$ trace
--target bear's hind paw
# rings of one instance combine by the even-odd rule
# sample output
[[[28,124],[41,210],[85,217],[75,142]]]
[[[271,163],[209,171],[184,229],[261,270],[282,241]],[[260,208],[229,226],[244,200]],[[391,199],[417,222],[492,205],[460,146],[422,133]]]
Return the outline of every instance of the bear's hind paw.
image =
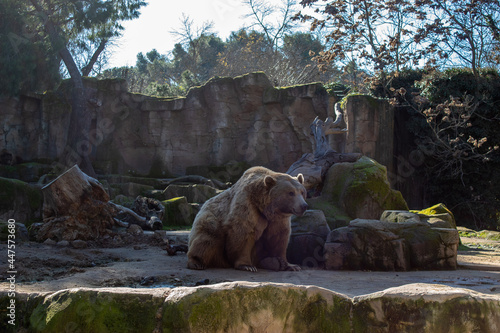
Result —
[[[257,272],[257,268],[255,266],[249,265],[240,265],[235,267],[236,269],[241,270],[253,272]]]
[[[292,264],[288,264],[288,267],[285,269],[288,271],[301,271],[301,267],[297,265]]]
[[[198,270],[202,270],[206,269],[206,266],[202,264],[203,263],[189,261],[187,267],[190,269]]]

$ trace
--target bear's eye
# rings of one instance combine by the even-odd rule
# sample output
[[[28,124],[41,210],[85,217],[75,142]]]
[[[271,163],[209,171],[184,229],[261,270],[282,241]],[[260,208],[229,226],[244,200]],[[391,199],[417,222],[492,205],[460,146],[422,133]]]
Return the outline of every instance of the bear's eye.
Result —
[[[295,197],[295,193],[293,192],[289,192],[289,195],[293,197],[294,195]]]

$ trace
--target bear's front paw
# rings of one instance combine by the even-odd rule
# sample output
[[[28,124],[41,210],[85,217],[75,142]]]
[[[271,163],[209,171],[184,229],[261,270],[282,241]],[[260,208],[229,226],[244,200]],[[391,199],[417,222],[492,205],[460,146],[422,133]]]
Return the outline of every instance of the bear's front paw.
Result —
[[[235,267],[236,269],[241,270],[253,272],[257,272],[257,268],[255,266],[249,265],[239,265]]]
[[[285,269],[288,271],[301,271],[301,270],[300,266],[293,264],[288,264],[288,267]]]
[[[193,260],[189,260],[188,263],[187,267],[190,269],[198,270],[202,270],[206,269],[206,266],[200,262],[198,261]]]

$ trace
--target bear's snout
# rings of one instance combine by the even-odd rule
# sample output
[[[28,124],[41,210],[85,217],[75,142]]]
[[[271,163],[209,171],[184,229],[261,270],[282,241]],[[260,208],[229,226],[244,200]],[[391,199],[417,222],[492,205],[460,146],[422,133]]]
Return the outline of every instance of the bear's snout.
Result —
[[[302,216],[308,208],[308,204],[304,202],[300,205],[299,209],[294,212],[296,216]]]

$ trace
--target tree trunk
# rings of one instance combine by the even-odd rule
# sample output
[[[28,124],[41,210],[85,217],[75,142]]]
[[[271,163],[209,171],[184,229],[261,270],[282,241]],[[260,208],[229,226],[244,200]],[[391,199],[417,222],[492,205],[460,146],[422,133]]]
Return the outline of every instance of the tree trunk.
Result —
[[[70,125],[68,133],[68,144],[70,149],[66,149],[66,156],[63,156],[63,160],[68,167],[72,165],[76,162],[80,165],[82,170],[90,176],[95,177],[96,175],[90,160],[90,155],[94,148],[88,139],[90,131],[91,123],[91,115],[87,108],[87,103],[86,92],[81,75],[75,62],[68,49],[64,46],[59,52],[70,74],[73,85],[72,102],[72,109]],[[78,159],[75,162],[75,152]]]
[[[63,37],[63,33],[59,27],[51,20],[51,15],[44,10],[37,1],[31,0],[31,2],[40,16],[45,18],[43,23],[45,30],[49,37],[52,47],[58,52],[66,67],[73,83],[73,90],[70,126],[68,133],[68,145],[61,158],[64,165],[70,167],[76,163],[81,166],[84,172],[95,178],[95,172],[90,161],[89,156],[93,149],[88,139],[91,123],[91,116],[87,110],[86,95],[85,89],[80,71],[67,47]]]
[[[116,224],[113,217],[117,212],[115,207],[109,203],[109,196],[98,181],[82,172],[79,167],[75,165],[46,186],[41,189],[44,197],[43,210],[43,219],[44,223],[37,235],[38,241],[43,241],[50,238],[57,241],[64,240],[71,241],[76,239],[89,240],[99,238],[109,233],[112,226]]]
[[[313,121],[310,126],[314,141],[313,148],[315,153],[306,153],[297,161],[290,166],[286,173],[295,176],[302,172],[305,181],[304,185],[308,191],[317,188],[323,181],[327,171],[334,163],[347,162],[356,162],[362,155],[358,153],[339,153],[331,149],[326,136],[330,134],[346,133],[346,128],[341,128],[343,123],[343,115],[339,103],[336,103],[335,108],[336,117],[335,121],[329,117],[324,121],[320,120],[317,116]]]
[[[92,69],[100,55],[104,50],[106,45],[107,45],[108,39],[102,39],[98,47],[91,58],[89,62],[86,66],[82,68],[82,76],[88,76],[92,70]]]

